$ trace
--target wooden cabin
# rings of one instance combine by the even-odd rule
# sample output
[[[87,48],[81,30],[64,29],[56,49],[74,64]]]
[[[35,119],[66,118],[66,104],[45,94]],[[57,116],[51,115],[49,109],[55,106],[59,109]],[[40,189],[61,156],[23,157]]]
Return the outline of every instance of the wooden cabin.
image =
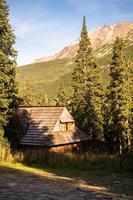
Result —
[[[80,148],[81,143],[88,140],[88,136],[77,128],[75,124],[75,122],[73,118],[66,108],[67,107],[46,106],[37,106],[35,107],[21,107],[16,111],[15,116],[17,120],[17,123],[21,129],[22,135],[23,135],[21,139],[20,140],[20,145],[26,146],[43,147],[54,148],[55,150],[59,149],[76,148]]]

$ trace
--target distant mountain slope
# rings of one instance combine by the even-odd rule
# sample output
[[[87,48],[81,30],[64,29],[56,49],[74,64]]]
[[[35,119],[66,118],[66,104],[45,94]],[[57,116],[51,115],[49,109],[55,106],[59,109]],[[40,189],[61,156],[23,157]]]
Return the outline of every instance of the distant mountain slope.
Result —
[[[58,88],[62,82],[65,85],[66,91],[69,95],[72,92],[71,81],[72,72],[74,65],[74,57],[77,51],[78,47],[78,40],[77,40],[70,45],[66,47],[61,51],[52,57],[38,59],[35,63],[23,66],[18,68],[17,78],[20,85],[24,85],[26,81],[29,81],[33,86],[37,92],[40,89],[45,91],[49,96],[54,97],[57,93]],[[97,62],[101,66],[100,71],[102,78],[103,82],[103,86],[106,87],[109,81],[108,70],[108,65],[111,61],[111,57],[112,49],[113,42],[117,36],[122,37],[125,41],[126,46],[125,47],[127,53],[131,61],[133,61],[133,23],[119,23],[121,24],[110,25],[106,25],[102,27],[95,30],[89,32],[89,34],[94,50]]]
[[[89,37],[91,41],[93,49],[96,51],[96,56],[99,57],[103,56],[103,52],[99,52],[101,51],[99,50],[104,48],[106,44],[110,44],[113,43],[116,38],[116,37],[120,37],[124,39],[124,40],[128,40],[132,42],[133,45],[133,23],[128,23],[128,22],[126,23],[121,23],[110,25],[105,25],[96,29],[92,30],[93,31],[88,32]],[[53,56],[49,57],[39,58],[41,59],[37,59],[33,62],[41,62],[50,60],[66,58],[70,58],[74,57],[78,49],[79,45],[78,46],[79,40],[78,38],[75,42],[67,46],[62,50],[58,53]],[[104,54],[106,53],[106,54],[108,53],[107,49],[105,49]]]
[[[57,82],[63,77],[72,71],[72,62],[68,62],[70,61],[67,59],[56,59],[58,60],[44,62],[40,63],[36,63],[30,64],[20,67],[17,68],[17,80],[20,86],[20,93],[22,92],[21,89],[26,83],[27,85],[27,80],[35,89],[37,93],[40,89],[43,90],[49,94],[51,96],[55,96],[55,95],[57,92],[59,84],[54,84]]]

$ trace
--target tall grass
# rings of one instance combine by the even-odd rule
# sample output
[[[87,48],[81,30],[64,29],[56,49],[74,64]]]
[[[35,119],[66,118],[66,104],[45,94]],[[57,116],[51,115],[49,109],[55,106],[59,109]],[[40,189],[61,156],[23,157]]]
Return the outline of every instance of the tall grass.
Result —
[[[71,169],[76,170],[90,171],[95,170],[93,171],[100,170],[104,172],[126,172],[133,173],[132,163],[133,159],[133,154],[132,152],[125,155],[119,156],[121,157],[115,156],[113,156],[105,154],[99,155],[100,154],[95,154],[91,152],[87,152],[82,154],[78,154],[70,153],[71,152],[64,153],[56,152],[51,150],[37,149],[25,149],[16,153],[15,151],[14,156],[14,160],[17,162],[21,162],[25,164],[32,165],[36,164],[43,167],[49,166],[54,167]]]
[[[9,161],[10,162],[14,160],[13,156],[11,152],[10,146],[7,140],[5,139],[4,139],[0,141],[0,161]]]

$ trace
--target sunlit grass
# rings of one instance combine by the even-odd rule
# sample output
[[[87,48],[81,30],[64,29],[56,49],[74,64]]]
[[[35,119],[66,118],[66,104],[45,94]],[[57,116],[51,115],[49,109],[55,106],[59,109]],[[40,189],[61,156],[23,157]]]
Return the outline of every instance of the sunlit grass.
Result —
[[[43,149],[39,150],[27,149],[28,150],[17,152],[14,156],[14,160],[11,162],[0,162],[0,168],[4,168],[15,169],[24,171],[28,171],[41,174],[48,173],[56,173],[61,174],[68,175],[71,177],[86,177],[90,175],[102,176],[107,175],[113,174],[117,174],[118,176],[133,177],[133,171],[132,167],[133,153],[126,154],[124,157],[104,155],[93,154],[88,152],[83,154],[64,153],[50,152],[44,152],[44,150]]]
[[[120,181],[124,180],[122,176],[117,175],[113,174],[106,174],[105,171],[97,173],[96,171],[85,170],[85,171],[74,169],[60,167],[54,166],[56,167],[47,166],[43,166],[35,164],[33,165],[26,165],[21,163],[11,162],[0,162],[0,169],[5,170],[5,173],[15,173],[13,176],[21,175],[23,177],[24,174],[24,178],[32,176],[36,176],[45,180],[55,181],[55,183],[59,181],[63,184],[67,184],[69,180],[71,184],[71,187],[84,191],[94,191],[99,193],[100,194],[115,196],[120,196],[122,192],[122,188],[118,191],[113,188],[111,190],[107,187],[106,183],[112,187],[114,187],[112,184],[112,180],[114,181],[119,179]],[[129,179],[129,181],[126,176],[126,181],[127,179],[131,185],[133,180]],[[104,182],[99,182],[99,180],[103,181]],[[108,177],[110,177],[110,181],[109,179]],[[128,190],[128,188],[125,189]],[[52,181],[51,184],[53,183]]]
[[[7,162],[1,161],[0,164],[0,168],[8,168],[15,169],[24,170],[28,170],[26,169],[30,168],[25,165],[21,163]]]

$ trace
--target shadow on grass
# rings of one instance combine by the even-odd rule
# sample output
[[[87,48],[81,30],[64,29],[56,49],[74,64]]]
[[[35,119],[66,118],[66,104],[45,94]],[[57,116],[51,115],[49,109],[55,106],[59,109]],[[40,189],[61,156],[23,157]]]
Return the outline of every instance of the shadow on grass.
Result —
[[[4,199],[9,198],[9,194],[11,200],[18,199],[33,199],[68,199],[98,199],[96,198],[103,199],[115,198],[118,199],[131,199],[133,195],[133,180],[129,179],[123,178],[118,177],[112,174],[108,175],[103,173],[95,176],[95,173],[86,174],[83,172],[66,170],[62,168],[57,169],[56,167],[45,167],[42,169],[40,169],[39,165],[28,167],[21,164],[4,164],[4,163],[0,165],[0,199]]]

